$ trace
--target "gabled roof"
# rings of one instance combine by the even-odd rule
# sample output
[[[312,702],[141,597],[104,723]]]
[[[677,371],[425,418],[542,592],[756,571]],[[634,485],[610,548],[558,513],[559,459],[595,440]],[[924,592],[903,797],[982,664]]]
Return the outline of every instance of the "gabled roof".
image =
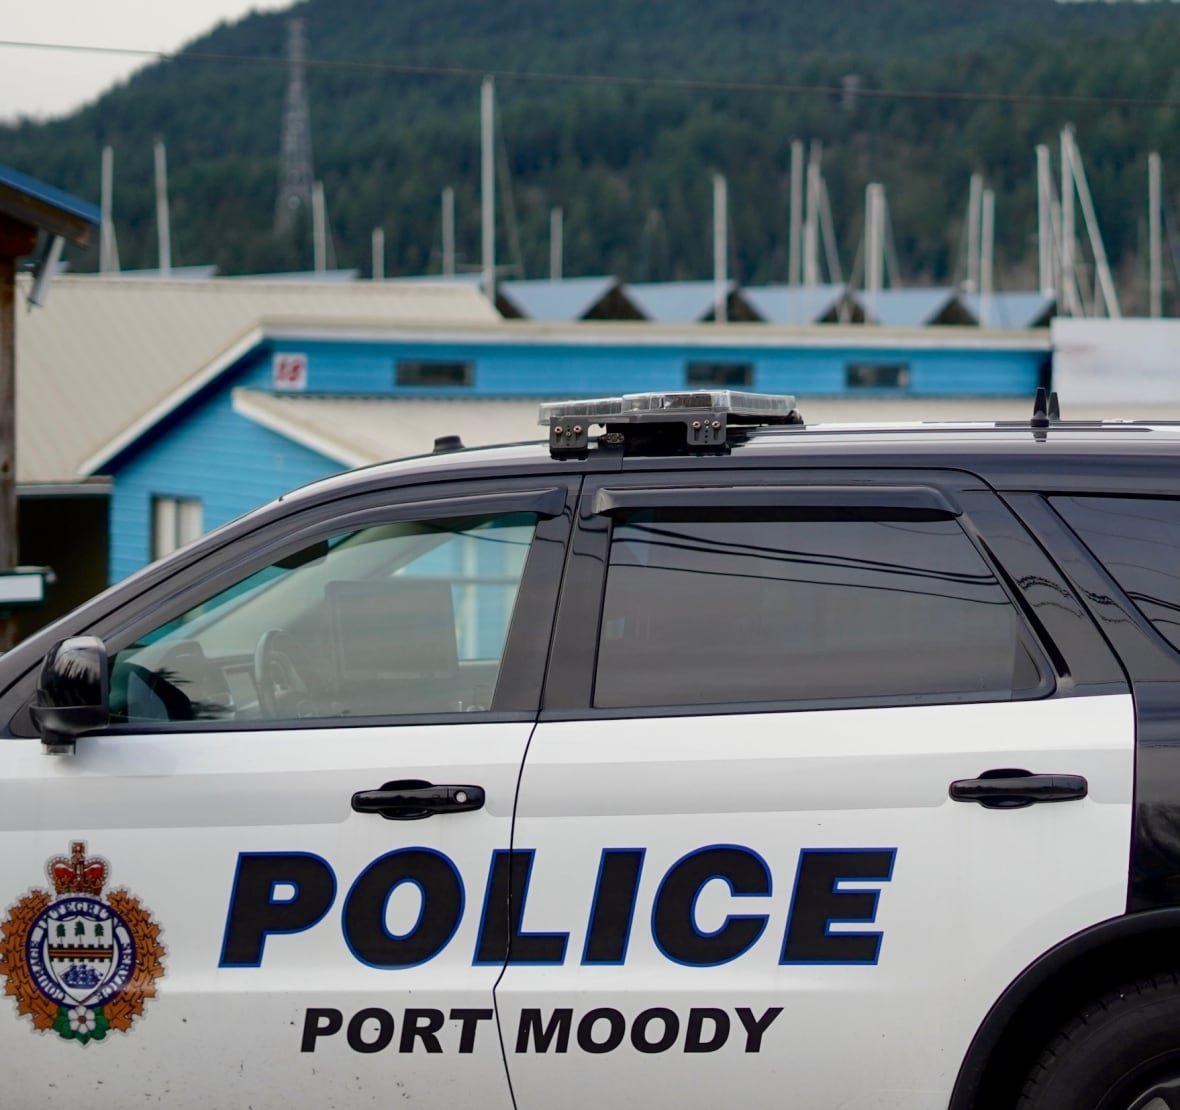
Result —
[[[741,292],[746,301],[763,321],[775,324],[810,324],[835,318],[846,295],[845,288],[842,284],[827,284],[810,287],[774,284],[761,286],[743,286]]]
[[[104,461],[227,366],[225,359],[242,354],[262,338],[264,325],[292,321],[314,325],[384,328],[397,324],[428,325],[482,324],[500,319],[478,291],[465,287],[364,282],[338,283],[251,282],[244,280],[175,281],[90,275],[57,277],[48,304],[35,313],[17,310],[17,479],[22,482],[72,482]],[[18,301],[26,300],[31,283],[22,278],[18,285]]]
[[[975,324],[977,320],[952,288],[890,288],[871,295],[864,293],[857,295],[863,305],[868,322],[898,327],[912,327],[939,324]]]
[[[233,408],[238,414],[347,467],[430,453],[436,436],[459,435],[464,446],[469,447],[547,439],[547,432],[538,425],[539,399],[460,398],[450,399],[379,396],[333,396],[309,394],[275,394],[238,387],[233,392]]]
[[[681,324],[701,322],[711,317],[714,309],[715,283],[710,280],[652,283],[629,283],[623,286],[623,292],[647,319],[658,323]],[[737,284],[732,280],[726,283],[727,297],[733,295]]]
[[[511,280],[500,282],[497,288],[498,296],[504,299],[517,316],[537,321],[554,323],[571,322],[586,318],[608,295],[619,287],[618,279],[608,276],[598,277],[568,278],[557,280]]]
[[[1016,329],[1047,326],[1056,309],[1056,297],[1035,291],[994,292],[989,299],[990,305],[986,310],[983,298],[978,294],[965,295],[962,299],[965,305],[984,327]]]

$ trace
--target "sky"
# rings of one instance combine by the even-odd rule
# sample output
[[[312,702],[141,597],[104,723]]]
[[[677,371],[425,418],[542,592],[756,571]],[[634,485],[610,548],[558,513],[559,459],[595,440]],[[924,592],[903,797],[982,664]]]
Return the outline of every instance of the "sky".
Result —
[[[251,12],[292,7],[292,0],[31,0],[0,0],[0,40],[174,52],[223,21],[234,21]],[[11,121],[21,116],[44,119],[72,113],[152,60],[145,58],[0,45],[0,121]]]

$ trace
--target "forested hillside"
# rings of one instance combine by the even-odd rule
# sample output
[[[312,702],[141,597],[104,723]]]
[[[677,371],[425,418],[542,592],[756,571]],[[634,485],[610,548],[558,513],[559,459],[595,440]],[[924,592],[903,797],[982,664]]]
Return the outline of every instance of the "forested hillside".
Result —
[[[210,33],[175,60],[157,63],[69,119],[0,127],[0,160],[97,201],[101,146],[115,146],[115,216],[123,268],[155,265],[152,141],[161,137],[168,146],[174,265],[216,262],[225,274],[310,267],[310,237],[276,238],[273,222],[284,93],[287,16],[298,13],[306,21],[315,174],[324,183],[337,265],[369,269],[370,231],[385,228],[389,274],[412,274],[439,269],[440,191],[455,187],[459,262],[478,263],[479,76],[494,71],[506,169],[501,196],[516,221],[500,220],[498,257],[532,278],[547,273],[549,208],[564,208],[566,274],[616,273],[631,280],[706,277],[711,271],[711,174],[729,178],[733,273],[747,283],[786,277],[789,150],[793,138],[819,141],[846,275],[861,236],[864,184],[884,181],[904,279],[943,281],[959,275],[969,174],[980,170],[997,195],[998,281],[1008,287],[1033,284],[1035,213],[1034,148],[1073,121],[1122,296],[1142,301],[1147,153],[1155,148],[1180,182],[1179,10],[1175,4],[1057,3],[1047,0],[882,0],[867,6],[843,0],[651,0],[430,0],[306,0],[286,13],[258,14]],[[850,103],[835,90],[854,74],[861,90]],[[75,269],[94,269],[94,251],[70,256]]]

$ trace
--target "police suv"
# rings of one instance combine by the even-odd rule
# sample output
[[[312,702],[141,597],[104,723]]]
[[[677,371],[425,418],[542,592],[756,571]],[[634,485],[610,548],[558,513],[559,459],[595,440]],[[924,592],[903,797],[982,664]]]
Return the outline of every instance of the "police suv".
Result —
[[[809,428],[789,398],[696,392],[547,405],[548,444],[438,452],[331,478],[281,498],[127,580],[0,658],[0,1084],[0,1104],[282,1108],[417,1105],[486,1110],[677,1106],[1178,1110],[1180,1088],[1180,427],[1061,421],[1055,399],[1040,396],[1027,423]]]

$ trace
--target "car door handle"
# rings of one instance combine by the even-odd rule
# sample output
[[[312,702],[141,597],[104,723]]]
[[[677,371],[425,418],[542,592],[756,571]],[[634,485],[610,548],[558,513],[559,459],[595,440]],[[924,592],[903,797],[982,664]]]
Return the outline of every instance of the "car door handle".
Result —
[[[986,808],[997,809],[1021,808],[1037,803],[1059,802],[1086,798],[1089,786],[1084,776],[1068,774],[1035,774],[1018,768],[987,771],[977,778],[953,781],[949,786],[949,795],[952,800],[978,803]]]
[[[352,809],[361,813],[377,813],[388,820],[416,820],[439,814],[469,811],[483,808],[485,801],[485,791],[480,786],[466,785],[435,785],[423,780],[395,780],[384,784],[378,789],[355,792],[351,800]]]

